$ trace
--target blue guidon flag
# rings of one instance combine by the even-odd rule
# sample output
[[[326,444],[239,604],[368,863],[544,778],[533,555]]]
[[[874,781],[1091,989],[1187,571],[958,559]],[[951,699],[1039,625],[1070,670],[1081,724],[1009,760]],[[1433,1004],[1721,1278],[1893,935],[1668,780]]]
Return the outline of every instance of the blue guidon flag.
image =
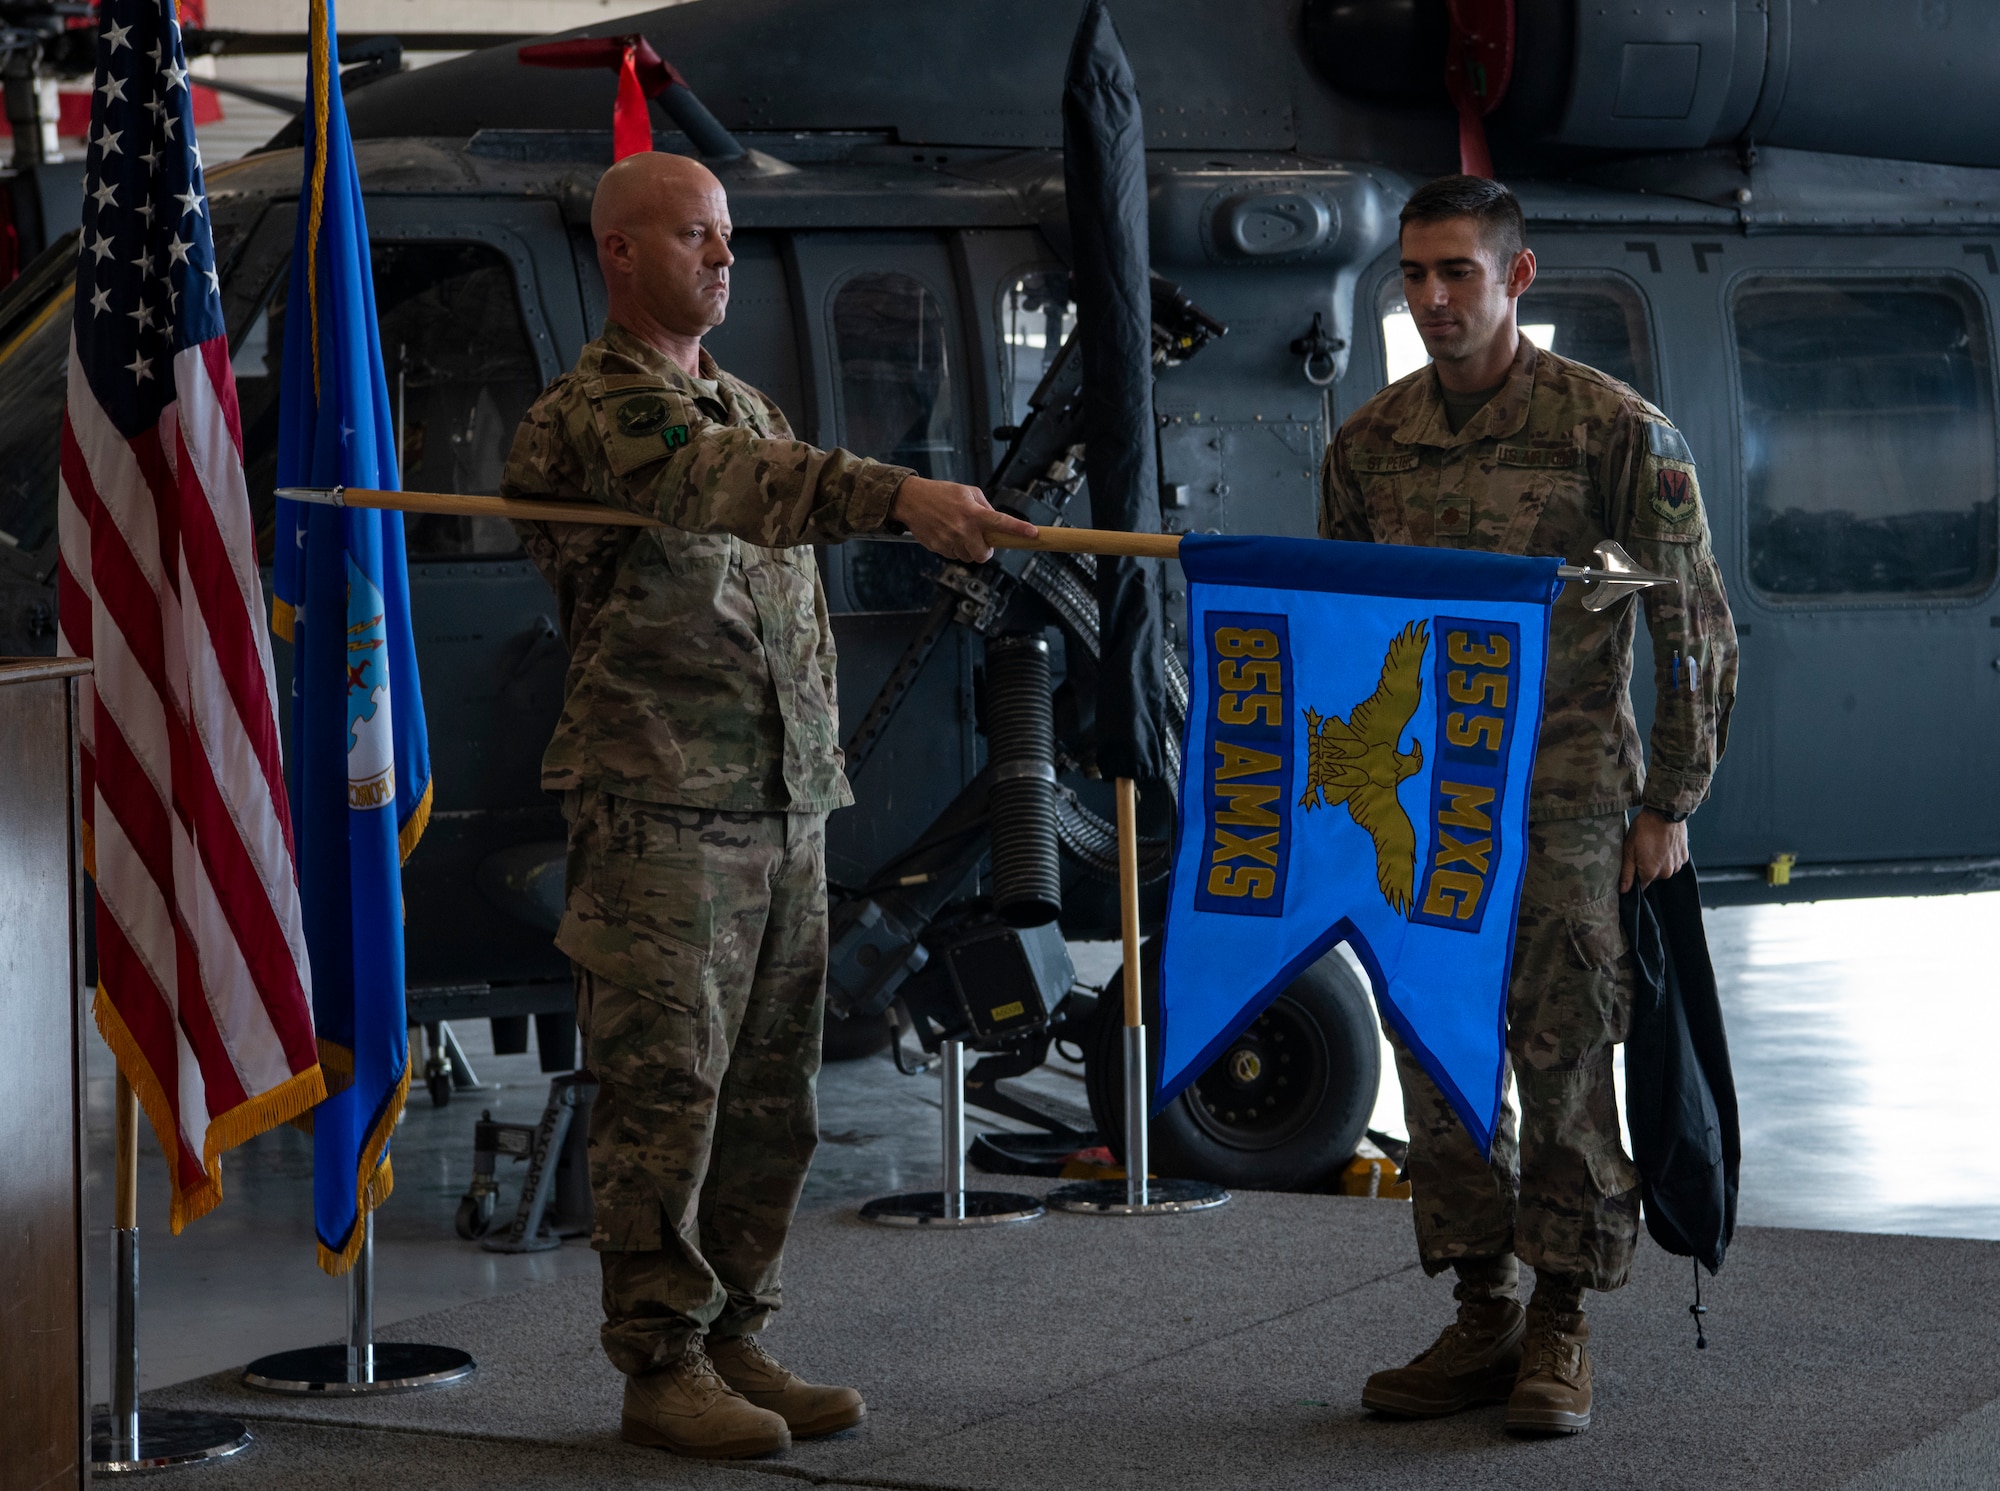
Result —
[[[425,829],[433,799],[427,732],[411,621],[401,513],[281,501],[277,505],[273,628],[294,647],[290,779],[321,1062],[331,1095],[314,1110],[315,1220],[320,1265],[330,1273],[346,1273],[361,1251],[367,1213],[386,1199],[394,1183],[388,1148],[409,1086],[401,868]],[[398,488],[395,431],[378,337],[367,228],[336,63],[338,48],[330,0],[310,0],[308,93],[301,193],[287,295],[278,456],[279,486]]]
[[[1449,1099],[1480,1146],[1489,1148],[1503,1098],[1506,994],[1525,857],[1529,791],[1541,721],[1549,613],[1562,561],[1424,548],[1267,538],[1187,536],[1179,552],[1189,583],[1190,695],[1177,835],[1161,964],[1160,1106],[1197,1078],[1302,970],[1345,941],[1368,973],[1383,1015]]]

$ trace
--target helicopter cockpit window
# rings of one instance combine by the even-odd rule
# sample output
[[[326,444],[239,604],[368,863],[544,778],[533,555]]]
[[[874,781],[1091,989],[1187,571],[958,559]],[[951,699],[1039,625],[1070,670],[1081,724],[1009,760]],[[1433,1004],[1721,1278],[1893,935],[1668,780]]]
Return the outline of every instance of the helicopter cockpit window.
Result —
[[[1954,281],[1843,281],[1759,278],[1739,287],[1733,308],[1742,401],[1742,430],[1750,576],[1761,591],[1784,598],[1812,598],[1968,595],[1986,589],[1996,569],[1996,436],[1991,361],[1983,314],[1970,292]]]
[[[854,452],[911,468],[920,475],[945,480],[964,479],[944,303],[923,279],[903,271],[863,271],[845,278],[833,296],[831,312],[841,443]],[[929,579],[939,564],[927,551],[903,544],[858,543],[847,554],[849,592],[861,610],[905,610],[927,608],[934,594]]]
[[[1608,276],[1584,276],[1555,271],[1543,273],[1521,300],[1518,312],[1520,330],[1537,346],[1591,366],[1634,387],[1647,400],[1658,403],[1657,380],[1645,305],[1640,293],[1626,281]],[[1386,382],[1393,382],[1426,365],[1429,359],[1396,279],[1385,284],[1380,315],[1386,366]]]
[[[371,255],[381,343],[392,418],[400,428],[399,455],[405,489],[468,493],[495,492],[519,421],[543,386],[522,319],[513,274],[502,254],[483,244],[445,241],[377,241]],[[242,411],[249,482],[263,552],[267,558],[276,462],[279,378],[285,324],[288,269],[281,269],[271,298],[238,343],[233,360]],[[496,519],[411,514],[406,520],[407,549],[412,561],[512,555],[520,549],[510,523]]]
[[[1005,424],[1019,425],[1026,419],[1031,395],[1054,362],[1062,344],[1075,326],[1076,308],[1071,298],[1070,277],[1065,270],[1039,270],[1021,275],[1002,288],[998,309],[999,385]]]

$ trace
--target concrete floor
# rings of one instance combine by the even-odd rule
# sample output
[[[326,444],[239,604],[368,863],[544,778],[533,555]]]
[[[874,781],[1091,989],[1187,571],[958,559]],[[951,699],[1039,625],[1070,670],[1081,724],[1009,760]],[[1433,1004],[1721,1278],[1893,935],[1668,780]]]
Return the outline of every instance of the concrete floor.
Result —
[[[1712,911],[1707,920],[1731,1035],[1744,1128],[1743,1223],[1750,1225],[2000,1239],[2000,1155],[1990,1143],[1990,1053],[2000,1039],[2000,894]],[[166,1234],[164,1171],[147,1135],[142,1166],[141,1378],[149,1388],[236,1366],[263,1353],[335,1338],[344,1330],[345,1287],[316,1269],[310,1222],[310,1140],[284,1128],[226,1156],[224,1204],[177,1239]],[[458,1028],[481,1078],[498,1087],[434,1110],[420,1094],[395,1138],[396,1192],[377,1220],[377,1334],[394,1339],[396,1321],[549,1282],[596,1275],[595,1256],[576,1242],[550,1253],[502,1257],[457,1239],[450,1220],[471,1173],[471,1126],[483,1107],[502,1118],[533,1122],[547,1094],[534,1056],[492,1057],[483,1021]],[[934,1079],[901,1077],[884,1057],[828,1067],[821,1082],[823,1141],[804,1203],[814,1209],[936,1183],[938,1096]],[[109,1223],[111,1063],[93,1040],[90,1093],[91,1167],[88,1202],[97,1240]],[[1077,946],[1078,975],[1093,983],[1109,978],[1118,960],[1113,944]],[[1075,1068],[1037,1073],[1038,1091],[1081,1108],[1084,1092]],[[108,1245],[93,1241],[91,1286],[102,1340]],[[1400,1109],[1391,1074],[1377,1110],[1376,1126],[1400,1133]],[[96,1353],[97,1396],[107,1391],[101,1351]],[[517,1183],[503,1173],[503,1211]]]

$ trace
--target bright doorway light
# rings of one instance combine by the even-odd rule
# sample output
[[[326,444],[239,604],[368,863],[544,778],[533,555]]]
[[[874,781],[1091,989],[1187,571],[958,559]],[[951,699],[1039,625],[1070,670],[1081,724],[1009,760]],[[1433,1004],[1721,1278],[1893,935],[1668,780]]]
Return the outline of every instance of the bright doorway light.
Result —
[[[1430,359],[1406,304],[1396,304],[1383,314],[1381,323],[1385,349],[1386,381],[1392,383],[1425,366]],[[1521,326],[1520,331],[1540,349],[1555,351],[1556,326],[1552,323],[1528,323]]]

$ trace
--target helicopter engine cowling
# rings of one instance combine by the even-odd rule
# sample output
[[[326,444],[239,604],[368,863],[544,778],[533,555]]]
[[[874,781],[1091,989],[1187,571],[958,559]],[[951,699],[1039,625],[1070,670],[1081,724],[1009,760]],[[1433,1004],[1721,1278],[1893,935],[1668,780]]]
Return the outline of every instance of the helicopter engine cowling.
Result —
[[[1925,0],[1907,7],[1866,0],[1646,0],[1603,6],[1591,0],[1516,0],[1512,81],[1487,122],[1496,145],[1535,144],[1651,152],[1744,142],[1803,150],[1972,166],[2000,166],[2000,138],[1991,127],[1991,98],[2000,81],[2000,9],[1963,0]],[[1382,103],[1444,107],[1446,0],[1309,0],[1305,18],[1306,41],[1320,74],[1345,94]]]

